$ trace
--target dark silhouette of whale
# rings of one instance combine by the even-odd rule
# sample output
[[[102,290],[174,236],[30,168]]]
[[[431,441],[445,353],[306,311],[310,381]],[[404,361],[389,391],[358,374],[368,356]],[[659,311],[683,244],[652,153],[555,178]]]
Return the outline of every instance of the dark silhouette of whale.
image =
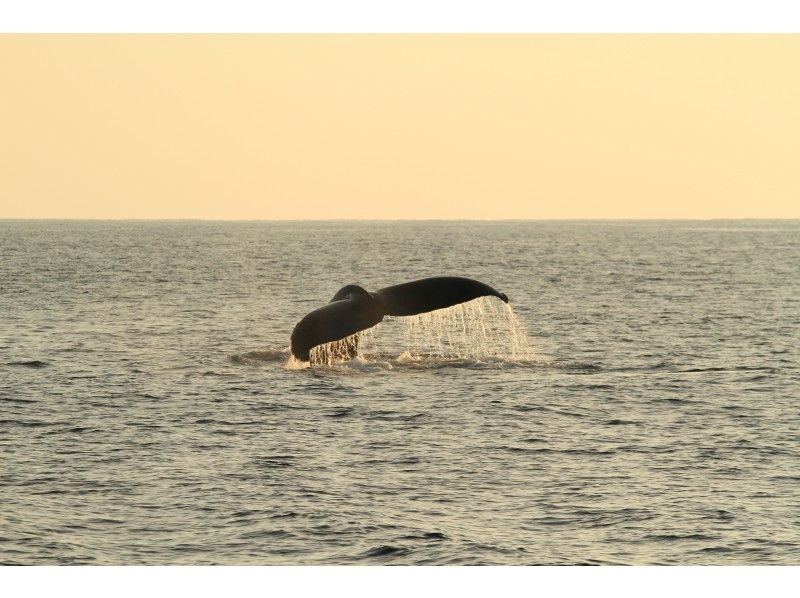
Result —
[[[399,316],[410,316],[445,308],[485,296],[495,296],[508,304],[508,297],[488,285],[471,279],[460,277],[432,277],[384,288],[372,293],[356,285],[348,285],[339,290],[327,305],[313,311],[300,320],[291,334],[291,352],[300,361],[309,361],[311,349],[322,344],[340,340],[378,324],[386,315]]]

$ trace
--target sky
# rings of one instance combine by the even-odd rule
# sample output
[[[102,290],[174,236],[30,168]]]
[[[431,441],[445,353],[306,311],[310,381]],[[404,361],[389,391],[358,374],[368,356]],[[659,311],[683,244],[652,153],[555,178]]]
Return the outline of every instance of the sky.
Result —
[[[556,35],[377,35],[194,35],[37,35],[7,34],[0,39],[0,218],[375,219],[728,218],[800,218],[800,35]]]

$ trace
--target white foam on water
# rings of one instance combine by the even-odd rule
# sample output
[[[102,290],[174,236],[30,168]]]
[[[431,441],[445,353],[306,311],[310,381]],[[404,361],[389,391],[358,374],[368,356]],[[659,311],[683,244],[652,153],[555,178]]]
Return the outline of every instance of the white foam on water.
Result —
[[[290,370],[297,370],[306,369],[311,366],[310,362],[298,360],[291,353],[287,361],[284,365],[284,368]]]

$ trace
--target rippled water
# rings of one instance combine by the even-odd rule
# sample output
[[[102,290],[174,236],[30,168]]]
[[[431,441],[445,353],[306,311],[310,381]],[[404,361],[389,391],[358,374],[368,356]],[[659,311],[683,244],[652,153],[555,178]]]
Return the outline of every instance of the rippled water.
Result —
[[[0,562],[30,564],[507,564],[644,563],[721,564],[800,563],[800,221],[412,223],[292,223],[0,221]],[[372,334],[364,357],[326,367],[290,368],[287,339],[295,323],[349,282],[376,288],[433,275],[463,275],[483,281],[507,294],[532,347],[524,356],[411,350],[408,322],[388,317]]]

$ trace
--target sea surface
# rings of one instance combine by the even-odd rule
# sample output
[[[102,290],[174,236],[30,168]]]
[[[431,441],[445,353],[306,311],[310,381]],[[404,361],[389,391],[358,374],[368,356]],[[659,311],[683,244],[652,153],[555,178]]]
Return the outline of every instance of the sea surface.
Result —
[[[7,564],[416,564],[420,565],[651,564],[800,564],[800,221],[333,222],[39,221],[0,221],[0,562]],[[437,275],[468,276],[508,294],[512,311],[493,297],[416,322],[388,317],[369,336],[360,356],[350,362],[304,367],[288,357],[289,336],[296,322],[351,282],[372,289]]]

